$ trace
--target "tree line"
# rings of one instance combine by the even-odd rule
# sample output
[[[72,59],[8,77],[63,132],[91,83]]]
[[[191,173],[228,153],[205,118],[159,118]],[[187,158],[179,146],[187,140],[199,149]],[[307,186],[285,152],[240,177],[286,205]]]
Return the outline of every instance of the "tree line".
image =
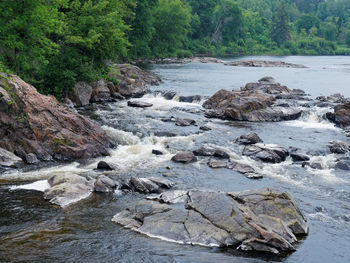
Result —
[[[201,54],[206,55],[287,54],[325,55],[350,54],[350,1],[346,0],[212,0],[201,1],[197,0],[17,0],[0,0],[0,71],[9,71],[19,75],[27,81],[38,87],[41,92],[64,98],[77,81],[92,81],[106,77],[109,69],[107,61],[125,61],[144,58],[183,57]]]

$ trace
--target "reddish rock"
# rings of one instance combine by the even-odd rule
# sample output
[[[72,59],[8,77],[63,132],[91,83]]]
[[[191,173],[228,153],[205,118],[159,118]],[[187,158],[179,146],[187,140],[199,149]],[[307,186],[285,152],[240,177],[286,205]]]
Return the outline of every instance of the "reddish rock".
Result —
[[[20,157],[24,158],[26,154],[32,153],[42,160],[48,160],[52,159],[67,160],[93,157],[108,154],[108,148],[113,147],[114,143],[99,126],[95,124],[87,118],[71,111],[66,107],[59,104],[57,100],[52,96],[45,96],[38,93],[36,89],[17,76],[0,76],[0,147],[16,153]]]

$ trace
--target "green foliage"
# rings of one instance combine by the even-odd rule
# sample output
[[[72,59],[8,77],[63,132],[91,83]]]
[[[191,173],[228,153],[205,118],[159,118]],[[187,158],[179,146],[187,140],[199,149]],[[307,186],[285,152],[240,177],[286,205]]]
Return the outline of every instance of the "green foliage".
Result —
[[[292,38],[291,37],[289,26],[289,18],[288,16],[286,2],[282,1],[276,14],[274,15],[272,23],[271,32],[271,36],[272,40],[276,42],[278,46],[280,46]]]

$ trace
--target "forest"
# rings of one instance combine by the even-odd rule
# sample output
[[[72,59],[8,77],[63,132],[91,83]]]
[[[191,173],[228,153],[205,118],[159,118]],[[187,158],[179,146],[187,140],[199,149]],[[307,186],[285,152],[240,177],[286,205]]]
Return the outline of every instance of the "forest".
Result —
[[[14,1],[0,0],[0,72],[15,73],[38,88],[42,93],[55,95],[58,99],[64,97],[77,81],[92,81],[107,77],[109,61],[125,62],[137,59],[175,57],[190,57],[195,55],[218,56],[234,56],[259,54],[288,55],[350,55],[350,0],[208,0],[204,1],[194,0],[26,0]]]

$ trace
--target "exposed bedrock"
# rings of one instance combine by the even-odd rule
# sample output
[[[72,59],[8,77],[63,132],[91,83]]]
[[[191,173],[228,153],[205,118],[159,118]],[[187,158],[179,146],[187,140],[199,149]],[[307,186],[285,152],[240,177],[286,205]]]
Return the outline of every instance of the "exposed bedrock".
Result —
[[[261,189],[236,193],[230,193],[203,191],[182,191],[178,190],[163,193],[157,196],[150,196],[151,201],[141,201],[115,215],[111,220],[125,227],[152,237],[182,244],[223,247],[230,247],[246,251],[252,251],[267,252],[275,254],[294,251],[298,242],[297,237],[308,235],[308,227],[305,218],[293,200],[287,193],[272,189],[264,188]]]

